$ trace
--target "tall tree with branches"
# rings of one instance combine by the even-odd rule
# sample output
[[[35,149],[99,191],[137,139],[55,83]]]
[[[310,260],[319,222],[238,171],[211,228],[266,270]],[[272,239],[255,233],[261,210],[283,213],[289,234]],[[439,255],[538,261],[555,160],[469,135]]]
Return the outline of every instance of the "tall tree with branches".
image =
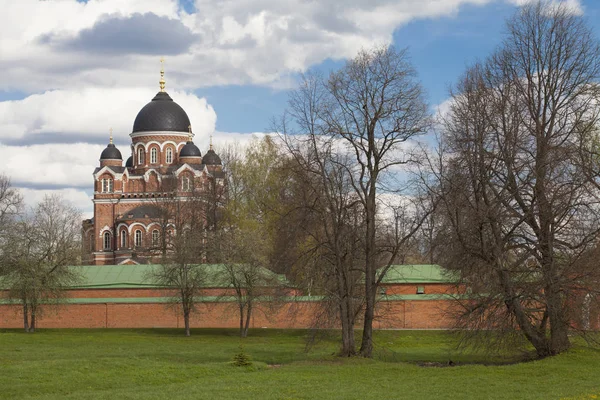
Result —
[[[431,121],[421,85],[416,78],[416,73],[409,61],[406,50],[397,50],[392,47],[379,47],[362,51],[339,70],[330,74],[327,79],[305,80],[300,89],[292,94],[291,101],[300,105],[300,109],[291,113],[292,119],[298,126],[301,134],[312,134],[330,138],[336,150],[350,154],[353,162],[345,166],[353,192],[361,206],[361,212],[364,219],[364,269],[364,288],[365,304],[363,333],[360,350],[362,356],[371,357],[373,349],[373,325],[378,286],[406,241],[412,237],[422,222],[424,216],[415,212],[413,229],[409,229],[392,247],[380,245],[382,227],[378,218],[378,202],[381,194],[386,193],[402,194],[399,185],[394,185],[392,177],[399,167],[412,161],[405,148],[413,138],[424,133],[429,129]],[[284,130],[291,131],[288,126]]]
[[[600,230],[598,176],[590,174],[591,158],[581,156],[588,153],[597,134],[600,111],[600,45],[583,20],[564,5],[540,2],[523,7],[507,24],[507,35],[501,47],[484,62],[470,67],[454,89],[449,113],[443,118],[441,154],[434,169],[437,183],[435,188],[442,204],[440,215],[441,229],[445,237],[445,265],[458,273],[464,286],[473,291],[462,304],[460,319],[470,334],[484,333],[497,339],[523,335],[534,347],[539,356],[553,355],[568,349],[574,299],[582,293],[593,291],[599,274],[584,261],[596,246]]]
[[[280,218],[282,205],[280,199],[284,190],[285,180],[280,167],[281,163],[280,150],[270,135],[262,138],[254,138],[244,151],[235,146],[229,146],[221,152],[228,179],[226,198],[223,205],[223,216],[220,229],[214,232],[211,246],[216,261],[222,265],[221,281],[232,290],[228,294],[233,294],[240,317],[240,337],[246,337],[252,316],[256,311],[272,311],[279,293],[280,285],[271,269],[283,268],[279,262],[281,254],[274,250],[275,244],[279,240],[277,231],[281,224]]]
[[[239,327],[240,337],[244,338],[248,336],[251,321],[256,312],[259,311],[266,315],[274,310],[280,293],[280,289],[283,289],[282,283],[278,279],[278,275],[265,268],[268,264],[267,253],[264,249],[268,248],[266,238],[256,231],[231,227],[220,234],[222,254],[222,261],[219,280],[223,286],[230,289],[223,296],[233,298],[239,314]]]
[[[302,270],[305,283],[310,282],[311,290],[316,291],[324,296],[321,313],[316,314],[314,324],[331,323],[331,318],[341,325],[342,341],[339,355],[346,357],[356,355],[354,327],[359,314],[364,308],[363,274],[364,256],[363,237],[364,233],[363,214],[360,202],[353,189],[349,174],[352,157],[344,153],[336,153],[330,138],[310,134],[306,136],[284,137],[288,151],[293,160],[286,165],[291,172],[292,182],[289,189],[293,194],[289,203],[290,212],[282,218],[291,221],[302,234],[297,236],[303,240],[300,246],[302,250],[297,261],[298,268]],[[290,101],[291,113],[299,113],[305,97],[294,98],[299,102]]]
[[[207,201],[207,188],[196,182],[190,186],[189,191],[183,192],[179,189],[175,177],[163,182],[164,195],[159,197],[153,204],[156,210],[155,221],[161,229],[160,240],[155,244],[161,255],[161,260],[154,270],[150,271],[146,279],[165,288],[171,293],[172,301],[169,305],[174,305],[183,315],[185,335],[191,336],[190,319],[198,306],[198,298],[201,294],[206,284],[207,276],[206,266],[202,264],[207,252],[207,208],[213,205]]]
[[[47,196],[32,209],[22,214],[11,226],[11,233],[7,237],[2,250],[5,273],[2,278],[4,285],[9,288],[9,296],[18,300],[22,305],[25,332],[35,332],[37,320],[45,305],[55,304],[65,297],[66,289],[79,281],[79,275],[71,266],[76,265],[80,256],[80,212],[60,196]]]

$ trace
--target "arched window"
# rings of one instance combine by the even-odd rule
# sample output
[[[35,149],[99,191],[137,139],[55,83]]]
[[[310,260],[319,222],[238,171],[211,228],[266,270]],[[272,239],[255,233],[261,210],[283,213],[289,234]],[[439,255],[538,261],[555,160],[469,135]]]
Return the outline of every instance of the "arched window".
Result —
[[[138,150],[138,165],[143,165],[144,163],[144,150],[141,146]]]
[[[126,230],[122,230],[120,236],[120,246],[121,248],[125,248],[126,246]]]
[[[173,161],[173,152],[172,148],[168,147],[166,151],[166,162],[167,164],[171,164]]]
[[[104,250],[110,250],[111,248],[111,236],[109,232],[105,232],[103,236],[103,244]]]
[[[189,177],[185,176],[182,179],[182,190],[185,191],[189,191],[191,190],[190,179]]]
[[[155,230],[152,231],[152,242],[153,246],[157,246],[159,243],[159,231],[155,229]]]
[[[135,233],[135,246],[138,247],[142,246],[142,231],[140,230],[136,230]]]
[[[152,164],[156,164],[157,162],[157,150],[156,148],[152,148],[150,153],[151,157],[150,163]]]
[[[110,178],[105,178],[103,179],[102,180],[102,187],[101,189],[102,193],[109,193],[113,192],[113,180]]]

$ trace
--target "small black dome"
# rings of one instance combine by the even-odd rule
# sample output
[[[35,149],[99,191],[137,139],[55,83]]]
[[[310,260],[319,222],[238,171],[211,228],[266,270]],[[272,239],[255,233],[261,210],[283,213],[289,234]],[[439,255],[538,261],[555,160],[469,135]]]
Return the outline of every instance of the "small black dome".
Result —
[[[126,167],[133,167],[133,156],[130,156],[127,160],[125,166]]]
[[[222,163],[221,159],[220,158],[214,151],[215,150],[210,149],[205,155],[202,161],[203,164],[208,165],[221,165]]]
[[[201,157],[201,153],[199,149],[192,141],[188,141],[181,150],[179,156],[180,157]]]
[[[154,98],[140,110],[135,120],[133,127],[133,133],[137,132],[152,131],[166,131],[189,132],[190,121],[185,111],[176,103],[172,99],[166,92],[158,92]]]
[[[102,151],[100,158],[102,160],[113,159],[118,160],[122,160],[122,157],[120,151],[116,148],[114,144],[110,143],[107,147],[107,148]]]

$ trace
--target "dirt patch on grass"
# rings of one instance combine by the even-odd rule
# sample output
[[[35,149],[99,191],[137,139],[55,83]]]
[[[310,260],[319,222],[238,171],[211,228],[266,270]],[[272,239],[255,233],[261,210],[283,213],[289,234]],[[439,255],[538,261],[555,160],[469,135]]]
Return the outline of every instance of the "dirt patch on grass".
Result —
[[[423,367],[432,367],[436,368],[453,367],[459,365],[453,361],[449,361],[444,363],[438,362],[421,362],[417,363],[418,366]]]

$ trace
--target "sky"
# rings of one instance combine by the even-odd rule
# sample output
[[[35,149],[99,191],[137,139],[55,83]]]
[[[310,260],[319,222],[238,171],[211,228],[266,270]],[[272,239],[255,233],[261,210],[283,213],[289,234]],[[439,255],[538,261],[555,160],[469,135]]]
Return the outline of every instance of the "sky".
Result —
[[[166,90],[189,114],[195,136],[194,142],[205,152],[211,135],[216,146],[233,141],[247,143],[254,135],[268,132],[270,119],[284,112],[289,91],[294,88],[303,72],[317,70],[326,74],[339,68],[362,49],[378,45],[389,45],[408,49],[411,60],[426,91],[432,112],[448,98],[448,90],[468,65],[489,55],[500,43],[505,33],[505,20],[530,0],[194,0],[0,0],[3,22],[0,26],[0,171],[11,178],[13,185],[20,188],[28,204],[34,204],[46,194],[59,193],[79,207],[87,218],[92,215],[92,173],[113,129],[115,143],[125,159],[129,156],[130,133],[137,113],[159,90],[160,57],[164,57]],[[600,38],[600,0],[561,0],[584,18]]]

